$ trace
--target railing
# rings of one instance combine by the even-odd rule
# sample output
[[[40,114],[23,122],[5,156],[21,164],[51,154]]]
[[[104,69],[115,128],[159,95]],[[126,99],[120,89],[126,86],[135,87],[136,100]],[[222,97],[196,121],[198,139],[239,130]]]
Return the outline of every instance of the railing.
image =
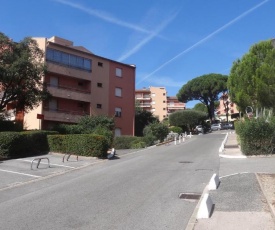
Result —
[[[56,109],[52,109],[47,107],[43,107],[43,110],[51,112],[62,113],[73,115],[83,115],[81,116],[89,115],[89,112],[85,111],[74,111],[70,110]]]
[[[86,94],[90,94],[92,92],[89,90],[79,89],[70,87],[65,85],[58,85],[58,86],[48,83],[47,82],[47,86],[50,87],[59,89],[63,89],[65,90],[77,92]]]

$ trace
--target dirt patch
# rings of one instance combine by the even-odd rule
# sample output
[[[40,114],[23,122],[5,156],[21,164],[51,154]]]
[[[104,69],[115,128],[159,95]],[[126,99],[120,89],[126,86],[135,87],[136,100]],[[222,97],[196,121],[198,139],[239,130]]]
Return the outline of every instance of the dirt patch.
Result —
[[[257,174],[259,181],[261,185],[262,190],[266,197],[271,209],[272,209],[273,214],[275,214],[275,174]]]

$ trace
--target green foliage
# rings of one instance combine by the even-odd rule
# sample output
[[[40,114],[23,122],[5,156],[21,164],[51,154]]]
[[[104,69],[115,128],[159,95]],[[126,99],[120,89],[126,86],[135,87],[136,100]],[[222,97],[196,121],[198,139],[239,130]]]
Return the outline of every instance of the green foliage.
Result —
[[[169,121],[170,125],[175,126],[182,127],[184,131],[188,126],[188,131],[190,131],[194,129],[196,125],[201,123],[203,120],[207,119],[207,114],[203,112],[194,110],[182,110],[184,111],[179,111],[171,114],[169,117]]]
[[[22,131],[23,129],[23,128],[22,124],[18,123],[12,121],[0,120],[0,132],[7,131]]]
[[[0,102],[0,110],[4,110],[9,103],[14,102],[17,110],[30,111],[40,104],[41,101],[50,97],[50,95],[43,84],[41,78],[45,73],[46,67],[43,61],[44,56],[43,51],[39,49],[37,44],[34,40],[27,38],[19,42],[15,42],[2,33],[0,33],[0,77],[1,89],[3,93]]]
[[[275,149],[275,143],[272,141],[275,136],[275,119],[270,122],[266,122],[266,120],[261,118],[257,118],[259,119],[250,119],[252,120],[247,119],[243,121],[239,121],[234,123],[236,132],[238,134],[240,142],[242,152],[246,155],[264,155],[271,154],[273,149],[274,147]]]
[[[135,116],[135,136],[143,136],[143,130],[145,127],[145,126],[149,125],[149,124],[154,122],[158,122],[158,120],[157,118],[153,116],[152,112],[144,110],[145,111],[136,111]]]
[[[207,107],[208,115],[211,121],[214,117],[215,103],[219,98],[218,97],[221,92],[223,92],[227,91],[227,76],[219,74],[217,74],[211,73],[213,74],[204,75],[193,79],[187,82],[187,84],[183,85],[181,89],[179,91],[177,95],[178,99],[182,102],[186,102],[194,100],[198,100],[202,103]]]
[[[114,119],[103,115],[98,115],[100,116],[85,116],[80,119],[78,124],[71,125],[65,124],[59,124],[53,129],[57,131],[61,134],[96,134],[103,135],[107,138],[110,148],[111,146],[113,141],[114,135],[113,131],[115,126]]]
[[[54,135],[48,136],[48,140],[50,151],[54,152],[69,153],[82,156],[90,156],[95,157],[104,158],[107,156],[107,152],[109,148],[109,144],[107,139],[103,136],[102,135],[90,134],[75,134],[73,135]]]
[[[171,131],[175,133],[181,134],[183,131],[184,130],[180,127],[176,126],[172,126],[170,127],[169,128],[169,132],[171,132]]]
[[[199,111],[207,113],[208,111],[206,106],[204,106],[206,105],[202,103],[198,103],[194,106],[193,110]]]
[[[239,108],[243,112],[245,112],[245,107],[250,106],[257,108],[265,107],[268,108],[275,108],[275,49],[271,40],[267,41],[263,41],[256,44],[251,47],[248,53],[245,54],[242,58],[235,61],[231,69],[228,81],[228,86],[230,98]]]
[[[114,138],[114,148],[117,149],[129,149],[142,148],[146,147],[146,143],[144,141],[142,137],[128,136],[124,135],[126,136],[118,136]]]
[[[47,140],[47,136],[50,135],[56,134],[56,132],[44,131],[28,131],[24,132],[0,132],[0,156],[7,158],[15,158],[33,156],[38,154],[45,153],[49,151],[49,148]]]
[[[154,122],[156,123],[152,123],[146,126],[143,131],[145,137],[146,136],[153,136],[156,142],[158,140],[162,142],[165,139],[169,132],[169,130],[167,126],[161,123]]]

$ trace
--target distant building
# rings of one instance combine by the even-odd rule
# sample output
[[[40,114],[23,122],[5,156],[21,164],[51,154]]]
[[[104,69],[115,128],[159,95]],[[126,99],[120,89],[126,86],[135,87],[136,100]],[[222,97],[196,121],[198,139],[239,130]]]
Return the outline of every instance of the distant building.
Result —
[[[47,74],[40,79],[47,85],[49,91],[53,96],[49,101],[44,101],[35,109],[23,115],[23,124],[26,129],[51,129],[54,125],[62,123],[71,124],[77,123],[80,118],[85,115],[106,115],[111,117],[115,117],[115,135],[134,135],[135,95],[135,66],[125,64],[102,57],[94,54],[82,46],[74,46],[73,42],[55,36],[51,38],[33,38],[45,53],[45,58],[44,60],[47,65]]]
[[[173,112],[186,109],[185,103],[179,102],[176,96],[167,96],[167,92],[165,88],[166,87],[152,87],[150,86],[149,88],[137,89],[135,92],[135,98],[138,105],[141,109],[146,110],[152,112],[154,116],[159,117],[157,118],[161,121],[169,116],[169,114],[173,113]]]
[[[225,94],[221,96],[219,102],[220,102],[219,106],[216,111],[216,117],[217,117],[222,121],[227,121],[227,119],[226,114],[228,110],[228,121],[231,121],[236,119],[230,117],[236,115],[238,116],[239,112],[235,103],[231,102],[229,96],[226,94]]]

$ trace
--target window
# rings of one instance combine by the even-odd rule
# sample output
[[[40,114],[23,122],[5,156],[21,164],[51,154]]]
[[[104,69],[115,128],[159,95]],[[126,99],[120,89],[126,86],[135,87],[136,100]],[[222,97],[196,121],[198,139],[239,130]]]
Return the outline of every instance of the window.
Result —
[[[115,117],[121,117],[121,113],[122,109],[117,107],[115,109]]]
[[[59,64],[68,66],[69,67],[76,68],[84,70],[91,71],[91,60],[78,56],[70,54],[57,50],[49,48],[47,48],[46,53],[46,59],[47,61],[51,61]]]
[[[115,88],[115,96],[121,97],[122,95],[122,89],[120,88]]]
[[[122,69],[118,68],[116,68],[116,76],[118,77],[122,77]]]
[[[166,103],[166,101],[163,101],[163,103]]]
[[[84,107],[84,103],[80,102],[78,103],[78,107],[83,108]]]
[[[163,93],[163,96],[165,96],[165,93]]]
[[[83,86],[85,84],[81,81],[79,81],[78,84],[78,86]]]
[[[102,108],[102,104],[97,104],[97,108],[101,109]]]
[[[121,136],[121,129],[120,128],[116,128],[115,131],[115,136]]]
[[[98,62],[98,66],[103,67],[103,63],[102,62]]]
[[[102,83],[97,83],[97,87],[103,88],[102,87]]]
[[[163,110],[166,110],[166,108],[163,108]]]

